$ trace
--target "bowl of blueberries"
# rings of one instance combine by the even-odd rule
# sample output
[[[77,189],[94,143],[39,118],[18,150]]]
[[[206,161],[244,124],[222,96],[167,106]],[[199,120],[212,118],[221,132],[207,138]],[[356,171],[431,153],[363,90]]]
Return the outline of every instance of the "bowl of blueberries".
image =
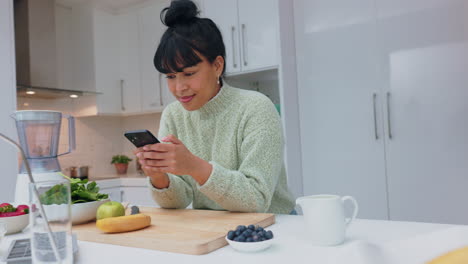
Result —
[[[227,235],[226,238],[227,241],[235,250],[245,252],[254,252],[264,250],[270,247],[273,241],[273,235],[272,231],[266,231],[263,227],[251,225],[247,226],[243,225],[239,225],[235,230],[230,230]]]

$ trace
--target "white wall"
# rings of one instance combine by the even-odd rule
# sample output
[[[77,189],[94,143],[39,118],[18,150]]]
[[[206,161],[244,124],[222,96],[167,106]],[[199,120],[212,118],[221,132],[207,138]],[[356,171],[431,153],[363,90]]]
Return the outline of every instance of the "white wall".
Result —
[[[16,80],[15,65],[14,34],[13,11],[13,0],[2,0],[0,3],[0,58],[2,58],[0,61],[0,132],[16,140],[16,131],[13,120],[9,116],[16,108]],[[0,167],[1,171],[0,178],[0,202],[7,201],[13,201],[14,197],[14,188],[18,171],[17,166],[17,159],[16,150],[10,145],[2,140],[0,140]]]

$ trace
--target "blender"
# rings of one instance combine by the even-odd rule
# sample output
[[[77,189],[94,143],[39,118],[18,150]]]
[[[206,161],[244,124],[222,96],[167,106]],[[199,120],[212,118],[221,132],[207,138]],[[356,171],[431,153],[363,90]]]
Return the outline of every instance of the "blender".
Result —
[[[16,111],[12,116],[16,121],[16,125],[20,144],[24,151],[31,168],[32,176],[36,182],[50,180],[63,179],[59,162],[57,157],[69,153],[75,149],[75,124],[72,116],[62,114],[61,112],[49,111],[25,110],[27,111]],[[27,204],[29,200],[29,180],[26,169],[24,164],[21,164],[20,172],[17,179],[15,194],[15,203],[19,204],[23,203]],[[68,130],[69,147],[67,152],[58,154],[59,141],[62,117],[68,119]]]

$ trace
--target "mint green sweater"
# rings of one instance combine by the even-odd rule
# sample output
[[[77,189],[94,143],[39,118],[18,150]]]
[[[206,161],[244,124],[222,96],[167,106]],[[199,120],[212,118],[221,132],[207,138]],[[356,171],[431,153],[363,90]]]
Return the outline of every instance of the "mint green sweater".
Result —
[[[225,84],[217,95],[201,108],[194,111],[186,111],[178,101],[168,105],[162,114],[159,133],[160,138],[172,134],[182,141],[193,154],[209,162],[214,167],[207,181],[201,186],[192,178],[187,175],[176,175],[168,174],[170,182],[169,187],[164,189],[157,189],[148,181],[154,199],[162,208],[185,208],[193,201],[193,209],[202,209],[225,210],[247,212],[263,212],[289,214],[294,208],[293,198],[287,187],[287,181],[283,159],[283,141],[281,121],[275,107],[269,99],[261,93],[234,88]]]

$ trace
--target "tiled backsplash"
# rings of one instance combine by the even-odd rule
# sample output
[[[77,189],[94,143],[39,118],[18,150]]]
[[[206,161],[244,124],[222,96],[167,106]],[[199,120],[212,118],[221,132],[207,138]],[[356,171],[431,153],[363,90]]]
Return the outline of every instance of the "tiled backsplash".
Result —
[[[148,114],[144,115],[123,117],[108,117],[104,116],[86,117],[76,118],[76,150],[70,154],[60,157],[59,160],[63,170],[71,166],[77,166],[90,165],[89,175],[91,179],[96,179],[110,176],[115,174],[115,170],[114,165],[110,164],[113,155],[124,154],[133,159],[129,165],[128,174],[132,174],[136,173],[136,164],[135,157],[132,152],[135,148],[123,135],[125,130],[148,129],[157,135],[159,127],[160,114]],[[60,150],[65,151],[68,146],[67,140],[68,130],[66,122],[62,125],[60,145]]]
[[[116,174],[114,165],[110,164],[113,155],[120,154],[125,154],[134,160],[129,164],[128,175],[136,174],[136,164],[135,157],[132,152],[135,147],[123,136],[124,132],[128,130],[146,129],[150,130],[153,134],[157,135],[159,129],[160,113],[148,114],[122,117],[118,116],[103,116],[81,117],[76,118],[75,122],[76,138],[76,150],[69,154],[59,157],[60,164],[64,173],[69,174],[66,168],[73,166],[90,166],[89,175],[90,179],[96,179],[108,177]],[[28,99],[28,106],[24,106],[23,99],[18,98],[18,106],[19,110],[30,110],[34,109],[41,110],[45,109],[66,112],[63,106],[51,107],[50,100]],[[67,121],[63,119],[60,137],[59,150],[59,154],[68,150],[68,126]],[[63,104],[66,104],[68,98]]]

